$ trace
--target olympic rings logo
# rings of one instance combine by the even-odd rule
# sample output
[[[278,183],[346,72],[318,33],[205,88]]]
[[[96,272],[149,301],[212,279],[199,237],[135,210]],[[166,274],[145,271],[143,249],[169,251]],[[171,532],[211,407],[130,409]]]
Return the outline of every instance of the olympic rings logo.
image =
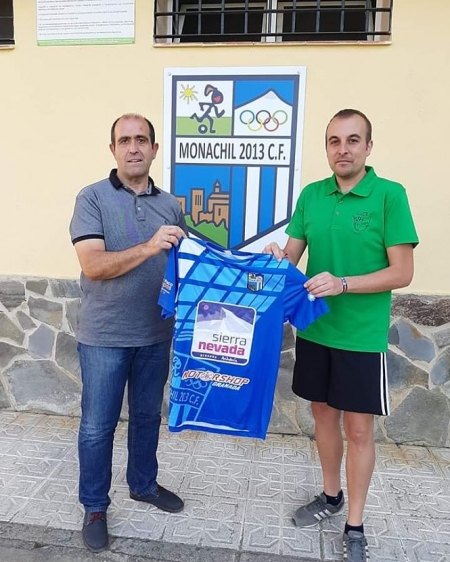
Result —
[[[175,357],[173,358],[172,369],[172,373],[174,377],[178,377],[180,375],[181,367],[181,362],[179,358]]]
[[[263,128],[269,132],[274,132],[282,125],[286,123],[288,119],[288,115],[286,111],[282,110],[277,110],[272,114],[266,110],[261,110],[256,113],[248,109],[242,111],[239,117],[242,124],[246,125],[249,130],[253,132],[259,131]]]
[[[190,387],[194,389],[195,390],[200,390],[208,386],[208,382],[203,381],[198,379],[189,379],[185,381],[185,383],[186,387]]]

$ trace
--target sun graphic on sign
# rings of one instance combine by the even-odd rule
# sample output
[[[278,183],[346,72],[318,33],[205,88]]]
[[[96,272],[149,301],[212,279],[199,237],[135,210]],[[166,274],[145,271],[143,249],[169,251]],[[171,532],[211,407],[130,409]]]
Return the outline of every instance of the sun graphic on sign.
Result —
[[[187,85],[181,85],[182,90],[180,94],[180,99],[185,100],[188,104],[192,101],[196,101],[198,100],[197,96],[198,92],[195,90],[195,86],[189,86],[189,84]]]

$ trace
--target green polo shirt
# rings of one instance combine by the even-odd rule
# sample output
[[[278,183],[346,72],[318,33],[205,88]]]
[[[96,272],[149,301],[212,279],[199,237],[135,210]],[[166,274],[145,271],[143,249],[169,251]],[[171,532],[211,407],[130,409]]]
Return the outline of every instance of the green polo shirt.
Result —
[[[343,195],[336,182],[335,176],[310,184],[303,189],[298,200],[295,211],[286,231],[290,237],[305,240],[308,247],[308,261],[306,274],[310,277],[327,270],[337,277],[342,277],[368,274],[385,268],[389,265],[386,248],[407,243],[418,244],[418,239],[405,190],[400,184],[378,177],[372,168],[367,167],[365,177],[349,192]],[[356,351],[386,352],[391,310],[391,291],[367,294],[348,293],[326,298],[330,312],[319,319],[304,331],[297,334],[304,339],[334,348]]]

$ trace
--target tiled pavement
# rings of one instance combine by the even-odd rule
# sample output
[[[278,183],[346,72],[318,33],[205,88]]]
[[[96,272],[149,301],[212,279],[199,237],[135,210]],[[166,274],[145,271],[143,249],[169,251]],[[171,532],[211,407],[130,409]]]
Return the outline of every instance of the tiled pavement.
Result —
[[[139,538],[200,547],[231,549],[238,552],[260,553],[321,561],[342,561],[341,535],[346,515],[338,516],[311,529],[297,529],[291,522],[291,513],[321,489],[321,476],[315,443],[306,438],[270,435],[265,441],[187,432],[172,435],[162,428],[159,451],[160,483],[179,493],[187,505],[181,514],[165,514],[150,506],[129,500],[125,478],[126,462],[126,424],[121,423],[116,433],[109,525],[111,534],[117,537]],[[450,449],[434,449],[407,446],[377,445],[377,462],[367,504],[365,526],[371,550],[371,562],[450,562]],[[0,415],[0,522],[72,530],[80,529],[83,514],[77,500],[77,457],[76,444],[78,419],[3,411]]]

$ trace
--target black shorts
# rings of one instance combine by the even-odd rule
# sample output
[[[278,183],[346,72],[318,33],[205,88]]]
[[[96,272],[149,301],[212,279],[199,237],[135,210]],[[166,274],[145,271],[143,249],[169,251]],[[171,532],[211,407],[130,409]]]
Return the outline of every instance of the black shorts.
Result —
[[[343,411],[374,414],[379,415],[389,415],[389,400],[386,361],[386,353],[374,352],[361,352],[342,350],[328,347],[296,337],[296,360],[294,368],[292,390],[298,396],[310,401],[326,403],[332,407]]]

